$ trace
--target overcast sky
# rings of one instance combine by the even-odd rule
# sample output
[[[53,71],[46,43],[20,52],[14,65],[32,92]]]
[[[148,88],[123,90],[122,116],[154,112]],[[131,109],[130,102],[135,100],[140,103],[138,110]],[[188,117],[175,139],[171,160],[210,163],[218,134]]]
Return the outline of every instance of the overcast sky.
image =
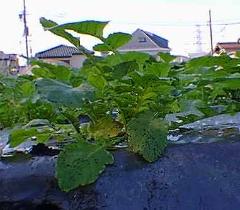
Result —
[[[205,52],[210,49],[209,29],[206,25],[208,22],[208,10],[212,9],[213,29],[213,33],[214,43],[222,41],[236,41],[240,36],[240,24],[231,24],[232,23],[240,23],[240,0],[141,0],[66,0],[26,0],[28,14],[27,18],[30,31],[30,45],[32,49],[33,55],[37,52],[61,44],[68,44],[64,40],[44,31],[39,24],[39,18],[44,17],[51,19],[59,23],[87,20],[92,20],[111,21],[105,31],[105,35],[110,33],[119,31],[131,33],[138,28],[155,33],[169,40],[169,44],[173,54],[186,54],[197,50],[196,40],[197,34],[197,23],[204,26],[200,26],[202,47]],[[1,30],[0,41],[0,52],[24,54],[23,23],[20,21],[19,16],[23,9],[23,0],[9,0],[5,1],[1,0],[2,4],[0,7],[0,26]],[[97,41],[88,37],[81,37],[82,44],[90,49]],[[229,23],[230,25],[215,25],[215,24]]]

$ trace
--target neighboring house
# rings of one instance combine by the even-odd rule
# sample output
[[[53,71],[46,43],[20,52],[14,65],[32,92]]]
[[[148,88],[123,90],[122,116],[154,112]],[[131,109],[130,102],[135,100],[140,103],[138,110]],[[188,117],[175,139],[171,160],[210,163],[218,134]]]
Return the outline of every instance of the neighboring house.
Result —
[[[5,54],[4,52],[0,51],[0,73],[7,75],[13,75],[17,74],[19,66],[19,62],[18,57],[16,54]]]
[[[93,54],[93,52],[88,50],[84,48],[81,49],[83,50],[80,50],[74,47],[64,45],[60,45],[38,53],[36,53],[35,57],[39,59],[49,63],[61,65],[68,66],[75,68],[81,68],[86,58],[86,57],[83,52],[89,53]]]
[[[217,43],[215,48],[214,49],[214,54],[217,54],[226,53],[230,55],[234,54],[238,51],[240,51],[240,40],[239,38],[237,42],[221,42]]]
[[[137,29],[132,35],[132,39],[126,44],[118,49],[118,51],[122,53],[132,51],[142,52],[147,53],[151,55],[155,55],[159,53],[159,52],[170,53],[170,49],[171,50],[168,45],[168,40],[165,39],[159,36],[149,32],[139,29]]]

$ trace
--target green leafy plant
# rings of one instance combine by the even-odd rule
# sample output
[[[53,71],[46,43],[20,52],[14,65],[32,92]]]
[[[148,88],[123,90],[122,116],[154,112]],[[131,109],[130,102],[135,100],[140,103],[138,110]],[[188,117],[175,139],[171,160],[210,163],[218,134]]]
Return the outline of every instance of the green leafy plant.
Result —
[[[220,113],[213,108],[220,105],[224,107],[222,113],[240,111],[239,89],[239,69],[240,59],[225,56],[217,57],[205,57],[192,60],[180,66],[174,65],[174,57],[168,54],[160,53],[157,59],[145,53],[131,52],[120,54],[117,49],[131,39],[131,35],[124,33],[114,33],[104,38],[104,29],[108,22],[86,21],[59,25],[53,21],[41,17],[40,21],[44,29],[67,40],[76,47],[83,51],[87,59],[82,68],[77,70],[62,66],[54,65],[37,61],[32,61],[33,75],[29,77],[8,78],[0,77],[0,117],[1,127],[13,127],[10,136],[10,146],[16,146],[25,141],[35,137],[39,143],[44,143],[51,139],[67,142],[57,158],[56,175],[60,188],[65,191],[71,190],[83,185],[93,183],[104,170],[106,166],[113,163],[113,157],[111,153],[120,143],[127,146],[129,151],[136,153],[149,162],[156,161],[164,152],[167,145],[167,136],[169,128],[179,126],[181,123],[168,124],[165,120],[166,115],[174,113],[183,112],[180,119],[183,123],[210,116]],[[77,38],[72,35],[71,31],[79,34],[89,35],[99,39],[100,43],[95,46],[93,50],[110,54],[106,57],[98,57],[88,53]],[[83,119],[87,119],[83,124]]]

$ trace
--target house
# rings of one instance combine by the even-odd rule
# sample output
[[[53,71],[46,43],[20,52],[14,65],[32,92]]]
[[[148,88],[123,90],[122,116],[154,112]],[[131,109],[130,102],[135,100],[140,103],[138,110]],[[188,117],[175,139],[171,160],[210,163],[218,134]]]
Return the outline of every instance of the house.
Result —
[[[226,53],[230,55],[231,55],[237,52],[238,51],[240,51],[240,40],[239,38],[237,42],[221,42],[217,43],[215,49],[214,47],[214,52],[215,56],[217,54]]]
[[[49,63],[67,66],[75,68],[81,68],[83,64],[83,63],[86,59],[86,57],[85,53],[92,54],[94,53],[84,48],[81,49],[81,50],[75,47],[68,46],[64,45],[60,45],[41,52],[36,53],[35,57],[39,59]]]
[[[155,55],[159,53],[159,52],[170,53],[170,49],[171,50],[168,45],[168,40],[165,39],[155,34],[145,31],[141,29],[137,29],[132,35],[132,39],[126,44],[119,48],[118,51],[121,53],[132,51],[141,52],[147,53],[151,55]]]
[[[17,55],[15,54],[6,54],[2,51],[0,51],[0,73],[6,75],[13,75],[17,74],[19,66],[19,60]]]

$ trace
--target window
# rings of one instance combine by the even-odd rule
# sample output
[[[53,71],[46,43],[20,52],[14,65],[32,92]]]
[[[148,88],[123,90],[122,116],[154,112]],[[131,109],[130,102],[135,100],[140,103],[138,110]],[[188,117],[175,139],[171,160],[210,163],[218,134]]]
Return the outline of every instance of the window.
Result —
[[[146,42],[146,40],[147,42],[146,37],[138,37],[138,42]]]

